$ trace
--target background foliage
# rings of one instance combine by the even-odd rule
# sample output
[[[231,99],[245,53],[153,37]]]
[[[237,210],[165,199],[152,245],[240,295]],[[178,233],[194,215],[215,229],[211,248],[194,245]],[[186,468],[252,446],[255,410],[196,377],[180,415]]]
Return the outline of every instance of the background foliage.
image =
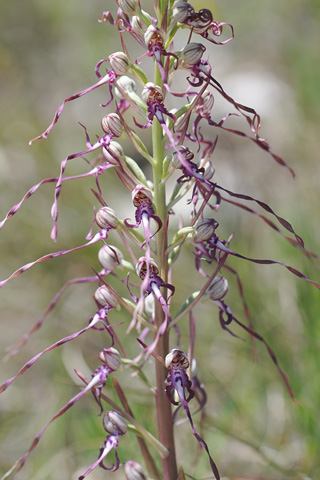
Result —
[[[207,367],[202,378],[208,391],[208,423],[204,434],[224,475],[302,478],[301,472],[314,479],[320,476],[319,447],[320,442],[319,409],[320,382],[319,365],[320,331],[318,321],[320,306],[319,291],[277,266],[258,266],[234,258],[234,266],[240,272],[255,326],[276,352],[281,365],[289,376],[297,401],[290,400],[263,346],[242,342],[221,331],[215,307],[205,304],[202,318],[197,318],[197,355]],[[235,191],[244,192],[265,201],[290,222],[305,241],[307,247],[319,254],[318,238],[319,170],[318,152],[320,63],[319,58],[320,7],[317,0],[269,0],[265,2],[226,0],[218,2],[199,0],[192,2],[195,8],[209,8],[216,14],[216,18],[234,24],[236,39],[224,47],[208,46],[215,68],[214,75],[237,101],[254,107],[262,116],[262,135],[268,139],[274,151],[285,158],[298,176],[294,180],[265,154],[245,140],[221,134],[214,157],[219,183]],[[27,142],[45,129],[62,99],[94,82],[94,66],[98,60],[119,49],[118,39],[112,36],[113,28],[97,22],[97,17],[110,6],[101,0],[44,2],[37,0],[7,2],[0,0],[1,11],[0,26],[0,218],[21,198],[29,187],[43,178],[57,175],[61,158],[83,147],[83,133],[77,122],[83,122],[94,132],[102,115],[99,104],[104,102],[103,92],[97,91],[67,106],[49,141],[39,142],[30,148]],[[86,372],[96,366],[95,353],[100,337],[89,335],[47,355],[0,398],[0,471],[5,471],[26,449],[34,435],[55,411],[75,393],[73,367]],[[95,201],[90,191],[91,179],[68,183],[61,194],[58,243],[54,246],[49,237],[51,226],[50,211],[54,186],[43,186],[1,231],[1,280],[23,264],[53,250],[61,250],[82,243],[92,220]],[[37,266],[8,284],[0,291],[1,311],[1,353],[39,318],[56,292],[68,279],[90,274],[91,267],[97,268],[97,248],[93,247]],[[21,479],[46,479],[75,478],[95,456],[97,447],[103,443],[103,430],[89,396],[49,428],[21,475]],[[281,259],[319,281],[319,272],[299,253],[252,215],[223,206],[218,217],[225,238],[234,231],[233,249],[251,257]],[[93,286],[76,286],[69,289],[41,329],[20,353],[1,365],[1,382],[12,376],[25,361],[53,341],[78,329],[94,311]],[[131,391],[136,417],[152,422],[152,403],[123,372],[123,380]],[[108,173],[102,185],[110,204],[120,216],[127,216],[128,206]],[[192,290],[192,280],[186,266],[181,272],[177,287],[182,292]],[[241,319],[241,302],[234,285],[226,298],[237,315]],[[184,424],[178,426],[183,442],[179,445],[180,455],[195,447],[192,437],[183,434]],[[196,471],[197,478],[206,478],[206,461]],[[135,455],[135,444],[132,437],[123,448]],[[80,171],[79,162],[70,166],[70,173]],[[95,479],[106,478],[105,473],[95,471]]]

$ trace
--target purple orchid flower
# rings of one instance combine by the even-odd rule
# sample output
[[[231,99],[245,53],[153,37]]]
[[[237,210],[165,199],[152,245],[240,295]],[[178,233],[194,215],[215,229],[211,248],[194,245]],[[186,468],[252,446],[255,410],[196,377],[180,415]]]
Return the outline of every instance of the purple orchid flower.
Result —
[[[196,13],[194,9],[190,4],[186,4],[186,6],[181,8],[184,12],[184,17],[186,18],[181,18],[179,21],[187,26],[191,28],[192,32],[200,35],[207,40],[217,45],[223,45],[233,40],[234,36],[234,30],[232,25],[228,23],[222,22],[217,22],[213,20],[213,16],[210,10],[206,9],[202,9],[197,12]],[[219,42],[210,36],[210,33],[216,37],[220,37],[223,31],[223,26],[228,25],[231,29],[231,37],[223,41]]]
[[[21,267],[14,272],[7,278],[0,282],[0,288],[4,286],[9,280],[20,275],[29,269],[34,265],[41,262],[77,251],[88,247],[100,241],[105,242],[108,236],[109,230],[118,228],[118,221],[117,217],[115,213],[111,208],[104,206],[97,211],[95,218],[95,222],[101,230],[99,231],[93,236],[89,233],[86,237],[90,240],[88,242],[82,245],[75,247],[71,249],[54,252],[45,255],[32,262],[29,263]],[[104,276],[107,273],[103,273]]]
[[[67,411],[87,393],[87,392],[92,391],[95,398],[100,400],[100,393],[108,378],[109,374],[113,372],[119,368],[121,361],[120,354],[115,348],[111,347],[100,352],[99,357],[104,365],[100,366],[92,375],[92,379],[81,392],[76,395],[63,406],[42,428],[35,437],[28,451],[23,456],[19,458],[11,468],[1,479],[5,480],[15,471],[14,479],[18,472],[22,469],[30,454],[36,447],[45,431],[51,423]],[[101,407],[101,402],[99,404]]]
[[[178,58],[176,54],[167,51],[164,47],[165,40],[162,31],[158,28],[151,24],[147,29],[144,35],[144,39],[147,47],[149,51],[143,55],[139,58],[146,56],[153,56],[156,61],[164,84],[168,83],[167,82],[167,73],[165,68],[162,62],[162,57],[173,57],[176,61],[175,69],[177,68],[178,62]]]
[[[144,230],[147,245],[150,241],[150,240],[162,227],[162,222],[159,216],[156,215],[154,209],[152,205],[153,199],[153,194],[151,190],[147,188],[143,185],[137,185],[132,192],[132,200],[133,204],[136,208],[135,215],[136,224],[129,223],[129,219],[125,219],[124,222],[125,225],[130,228],[138,228],[142,222]],[[151,217],[157,223],[158,227],[157,231],[151,236],[150,231],[150,225],[149,221]]]
[[[105,285],[101,285],[96,291],[94,297],[99,307],[99,308],[95,315],[89,319],[88,325],[77,332],[63,338],[46,348],[36,355],[20,368],[17,374],[0,385],[0,393],[6,390],[16,379],[18,377],[24,373],[33,366],[36,361],[45,354],[66,343],[75,339],[90,329],[96,329],[96,325],[100,322],[102,325],[104,330],[108,332],[111,338],[113,346],[114,341],[112,332],[109,325],[106,321],[109,310],[117,307],[118,301]]]
[[[198,222],[195,232],[194,240],[196,247],[196,264],[199,265],[199,261],[202,259],[202,255],[206,256],[209,263],[213,260],[216,260],[216,255],[222,252],[258,264],[276,264],[281,265],[295,275],[309,282],[318,289],[320,289],[320,283],[313,281],[296,269],[280,261],[264,259],[254,259],[240,254],[233,251],[227,246],[225,241],[221,241],[215,231],[219,224],[214,219],[208,218],[204,218]]]
[[[109,105],[113,99],[112,86],[118,77],[127,73],[129,66],[129,59],[125,53],[120,51],[112,54],[107,58],[109,60],[103,59],[98,62],[95,68],[95,72],[99,80],[97,83],[71,96],[64,100],[55,113],[53,120],[47,129],[40,135],[29,141],[30,146],[35,141],[43,138],[46,139],[55,124],[57,123],[66,104],[86,94],[103,85],[108,84],[111,98],[104,106]],[[104,75],[101,75],[100,70],[101,65],[108,61],[110,62],[112,69]]]
[[[120,466],[120,462],[117,451],[117,448],[119,444],[119,437],[127,433],[127,424],[123,416],[119,412],[115,411],[109,411],[104,414],[103,424],[104,428],[109,434],[106,438],[104,446],[100,448],[100,452],[97,460],[90,466],[86,470],[83,474],[78,477],[78,480],[82,480],[86,477],[98,466],[106,470],[113,472],[117,470]],[[104,465],[103,461],[108,454],[112,450],[114,450],[116,463],[112,467],[108,467]]]
[[[260,128],[260,117],[254,109],[241,104],[237,102],[229,95],[225,91],[221,85],[211,74],[211,67],[207,60],[203,60],[202,56],[206,49],[201,43],[188,43],[180,53],[181,68],[190,70],[192,74],[192,79],[187,77],[189,84],[194,87],[202,86],[203,84],[212,86],[224,98],[243,116],[249,125],[251,130],[254,134],[253,138],[240,130],[224,127],[224,122],[231,116],[235,115],[233,112],[227,115],[218,123],[213,121],[211,117],[206,118],[210,125],[249,139],[271,155],[275,161],[289,170],[293,177],[295,176],[293,169],[286,164],[282,158],[272,152],[268,143],[263,138],[259,137],[258,132]]]
[[[116,137],[120,137],[123,131],[123,127],[119,115],[115,113],[111,113],[102,118],[101,125],[103,132],[104,130],[104,135],[98,139],[96,143],[92,144],[88,135],[86,127],[80,124],[85,130],[87,150],[69,155],[61,162],[60,169],[60,174],[56,184],[54,202],[52,206],[51,213],[54,223],[54,225],[51,234],[51,239],[56,240],[57,236],[58,203],[58,199],[60,195],[62,184],[63,175],[68,161],[72,159],[77,158],[97,150],[105,148],[107,150],[112,140]]]
[[[165,384],[165,391],[169,400],[173,405],[177,405],[181,404],[187,416],[191,426],[193,434],[199,443],[207,452],[209,459],[211,468],[217,480],[220,480],[220,475],[217,467],[213,459],[210,454],[207,444],[200,435],[196,432],[189,407],[188,402],[196,395],[192,389],[192,383],[189,378],[186,371],[189,367],[189,362],[186,354],[182,351],[178,349],[174,349],[165,357],[165,363],[168,370],[168,375]],[[178,398],[177,402],[175,398],[176,394]]]
[[[135,312],[136,315],[143,306],[144,298],[153,293],[155,297],[160,303],[165,316],[164,320],[158,329],[153,342],[146,348],[144,353],[149,357],[155,349],[159,339],[165,332],[168,326],[169,318],[169,314],[168,301],[175,291],[175,287],[172,285],[163,281],[159,275],[159,270],[157,264],[152,258],[148,259],[147,257],[141,257],[136,266],[136,270],[139,277],[142,280],[141,289],[142,294],[140,298],[135,296],[128,287],[131,297],[137,305]],[[168,289],[171,293],[167,300],[164,298],[159,287]],[[135,324],[136,321],[135,314],[128,329],[131,330]]]

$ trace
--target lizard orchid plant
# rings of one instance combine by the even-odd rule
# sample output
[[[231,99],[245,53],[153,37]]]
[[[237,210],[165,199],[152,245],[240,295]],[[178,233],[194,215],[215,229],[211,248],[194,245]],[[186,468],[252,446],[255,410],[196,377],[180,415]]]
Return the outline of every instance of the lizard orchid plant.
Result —
[[[233,257],[261,265],[276,264],[320,290],[320,285],[293,267],[280,261],[248,257],[231,246],[232,236],[224,240],[219,232],[219,209],[223,201],[251,213],[308,256],[303,240],[289,223],[264,202],[247,194],[235,192],[215,181],[214,155],[219,131],[243,137],[265,151],[265,155],[294,175],[293,171],[270,147],[266,140],[259,136],[260,116],[255,110],[234,100],[214,76],[207,48],[219,48],[234,39],[233,25],[216,20],[212,12],[205,8],[197,10],[185,0],[154,0],[153,11],[146,12],[138,0],[113,0],[99,21],[118,31],[123,49],[99,61],[94,69],[98,80],[93,85],[65,99],[58,108],[48,129],[29,142],[32,144],[51,135],[56,123],[63,120],[63,112],[68,104],[99,88],[108,96],[96,125],[98,133],[93,141],[86,126],[82,125],[85,145],[81,151],[71,153],[64,158],[55,177],[44,179],[29,189],[21,201],[12,207],[0,224],[0,229],[43,184],[55,183],[55,191],[51,213],[53,224],[51,236],[55,242],[58,234],[59,196],[69,181],[90,176],[94,183],[93,193],[99,205],[86,240],[68,249],[49,253],[24,265],[0,282],[0,288],[38,263],[86,248],[95,248],[101,269],[86,277],[70,279],[55,296],[43,315],[12,349],[11,354],[16,353],[41,326],[69,285],[90,282],[96,284],[95,300],[98,310],[82,319],[77,331],[57,341],[30,359],[15,375],[0,386],[1,394],[39,359],[53,350],[93,330],[99,331],[107,345],[99,355],[100,364],[89,381],[77,371],[85,386],[53,416],[35,437],[26,453],[3,475],[2,480],[16,477],[51,423],[77,404],[85,394],[92,392],[107,435],[94,463],[79,476],[79,480],[89,476],[97,466],[112,472],[122,468],[126,480],[181,480],[191,477],[187,460],[176,455],[175,438],[179,436],[178,417],[183,417],[188,422],[192,439],[206,457],[211,478],[220,479],[219,461],[197,422],[197,412],[204,414],[207,398],[205,386],[200,382],[202,365],[195,357],[196,341],[195,328],[201,300],[210,302],[222,328],[235,337],[233,324],[243,329],[251,339],[261,341],[278,370],[290,396],[294,397],[288,378],[280,366],[275,353],[251,323],[238,272],[232,266]],[[117,379],[117,373],[121,365],[139,379],[145,381],[155,405],[157,434],[153,434],[135,419],[124,392]],[[109,207],[109,193],[100,186],[100,177],[107,177],[110,170],[116,171],[120,187],[130,192],[135,213],[121,219],[114,204]],[[184,250],[194,253],[189,267],[201,287],[194,292],[183,292],[184,301],[175,309],[172,300],[179,287],[174,285],[175,271]],[[240,321],[241,312],[233,313],[225,299],[229,289],[228,277],[236,275],[244,306],[244,319]],[[136,434],[141,453],[132,459],[116,449],[132,429]],[[136,349],[135,358],[128,358],[117,330],[126,320],[122,310],[129,312],[128,332]],[[66,176],[69,161],[91,154],[95,157],[87,170],[75,176]],[[225,115],[218,119],[214,104],[215,95],[221,97],[227,107]],[[133,145],[134,159],[126,155],[122,142],[125,136]],[[180,201],[187,214],[178,219],[174,209]],[[137,58],[132,57],[130,42],[145,52]],[[151,144],[146,146],[140,136],[145,129],[150,131]],[[148,380],[143,368],[154,363],[154,377]],[[110,389],[116,392],[122,407],[107,396]],[[176,39],[182,35],[185,42],[183,48],[176,49]],[[155,448],[160,460],[156,460],[149,450],[150,445]],[[118,234],[120,240],[114,245],[108,242]],[[189,331],[181,343],[180,330]],[[126,295],[117,292],[117,285],[126,290]],[[113,323],[107,319],[111,310]],[[113,450],[116,461],[109,458]],[[108,403],[113,410],[105,410]]]

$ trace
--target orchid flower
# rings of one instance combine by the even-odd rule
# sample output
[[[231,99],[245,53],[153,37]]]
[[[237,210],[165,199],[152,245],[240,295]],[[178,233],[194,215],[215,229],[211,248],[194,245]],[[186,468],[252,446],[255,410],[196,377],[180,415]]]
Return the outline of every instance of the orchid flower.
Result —
[[[30,454],[38,444],[42,436],[51,423],[67,411],[88,392],[92,391],[102,410],[100,398],[101,391],[107,380],[110,373],[114,372],[119,368],[121,361],[119,353],[115,348],[111,347],[100,352],[99,357],[103,365],[98,368],[92,375],[92,379],[83,390],[82,390],[64,405],[42,428],[35,437],[28,451],[23,456],[18,459],[12,467],[0,480],[6,480],[15,470],[15,475],[22,469]]]
[[[220,480],[220,475],[216,465],[210,454],[207,444],[196,431],[191,415],[188,403],[195,395],[192,389],[192,383],[189,378],[186,371],[189,367],[189,362],[186,354],[182,351],[178,349],[173,349],[165,358],[166,367],[168,370],[168,375],[165,382],[165,391],[169,400],[173,405],[177,405],[181,404],[187,416],[191,426],[193,434],[199,443],[207,452],[209,459],[211,468],[217,480]],[[177,400],[175,399],[175,395],[177,395]]]

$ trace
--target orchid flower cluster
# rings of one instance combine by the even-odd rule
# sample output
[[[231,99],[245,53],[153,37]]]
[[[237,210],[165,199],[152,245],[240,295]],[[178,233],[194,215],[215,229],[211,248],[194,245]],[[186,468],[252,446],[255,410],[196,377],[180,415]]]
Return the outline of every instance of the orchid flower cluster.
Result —
[[[101,87],[109,97],[103,108],[97,138],[92,142],[86,126],[82,125],[86,146],[82,151],[70,154],[61,162],[59,175],[43,180],[29,189],[21,201],[12,207],[0,224],[0,229],[22,207],[24,202],[45,183],[56,183],[51,213],[53,222],[51,237],[55,242],[58,234],[59,197],[68,180],[92,176],[95,183],[92,190],[99,205],[85,242],[67,250],[52,252],[26,264],[0,282],[0,288],[38,263],[98,244],[97,258],[102,268],[93,275],[69,280],[54,297],[43,316],[12,348],[11,355],[17,352],[41,326],[64,292],[72,284],[90,282],[96,284],[95,300],[97,307],[85,326],[43,350],[22,366],[18,373],[0,386],[1,394],[42,356],[93,329],[105,334],[106,348],[97,355],[101,364],[92,374],[91,380],[87,380],[81,372],[75,371],[84,384],[84,388],[56,413],[35,437],[29,449],[8,471],[1,479],[15,478],[51,423],[71,408],[86,394],[91,392],[98,406],[107,435],[95,461],[78,479],[84,479],[98,466],[111,472],[123,468],[126,479],[183,480],[188,473],[184,460],[175,457],[174,428],[178,418],[184,415],[199,447],[208,457],[208,467],[216,480],[220,479],[218,464],[202,433],[197,431],[197,411],[205,412],[207,394],[201,380],[201,365],[197,363],[195,326],[199,301],[209,300],[214,306],[222,328],[233,335],[232,324],[239,326],[253,339],[262,342],[285,383],[289,394],[293,395],[287,376],[282,370],[272,349],[252,325],[239,274],[229,261],[234,257],[259,264],[278,264],[319,289],[320,285],[292,267],[280,261],[250,258],[231,249],[232,235],[227,239],[220,238],[218,216],[221,203],[226,202],[252,213],[306,254],[311,255],[290,223],[275,213],[269,205],[246,194],[234,192],[216,182],[213,156],[220,130],[246,138],[265,151],[268,156],[294,175],[293,171],[270,147],[266,140],[259,136],[260,118],[256,110],[236,102],[212,75],[212,66],[206,52],[208,45],[222,46],[234,39],[233,25],[215,20],[212,12],[204,8],[198,11],[185,0],[155,0],[152,14],[143,10],[139,0],[117,0],[109,11],[103,12],[100,22],[118,31],[123,49],[99,61],[94,69],[98,80],[93,85],[69,97],[59,106],[49,127],[29,144],[47,138],[67,104]],[[158,433],[155,437],[135,419],[124,392],[116,377],[119,368],[132,369],[132,375],[146,382],[156,406]],[[202,286],[199,291],[184,294],[185,299],[176,310],[171,305],[176,289],[173,283],[177,264],[184,248],[193,253],[193,266]],[[131,192],[135,218],[118,218],[115,205],[109,206],[108,192],[101,188],[99,179],[108,175],[108,170],[114,170],[122,187]],[[227,276],[236,276],[244,307],[245,320],[239,321],[225,301],[229,288]],[[144,467],[134,458],[120,458],[116,448],[130,430],[136,433]],[[116,329],[124,320],[123,309],[129,313],[127,333],[133,337],[137,356],[129,359]],[[90,154],[95,155],[87,172],[74,176],[65,175],[70,160],[82,158]],[[214,109],[214,95],[222,96],[229,110],[220,120]],[[155,364],[155,379],[146,381],[142,374],[145,364]],[[135,149],[135,159],[127,156],[121,143],[125,136]],[[144,52],[139,58],[133,58],[127,42],[136,42]],[[183,216],[176,222],[175,205],[183,202],[189,217]],[[189,328],[189,344],[181,344],[180,329]],[[146,146],[141,137],[141,132],[150,129],[152,144]],[[149,451],[149,444],[156,448],[161,460],[161,469]],[[108,397],[108,389],[115,390],[122,407]],[[176,40],[185,34],[185,46],[178,51],[175,46]],[[118,245],[109,244],[109,236],[120,235]],[[240,127],[229,126],[229,117],[236,117]],[[127,295],[117,293],[117,283],[126,287]],[[118,315],[118,323],[110,323],[107,316],[112,309],[114,319]],[[143,69],[144,65],[152,66],[152,79]],[[148,175],[141,166],[141,160],[148,162]],[[174,82],[177,74],[184,75],[184,81]],[[115,464],[108,458],[113,449]],[[203,133],[209,128],[211,132],[208,139]],[[105,402],[113,409],[105,411]]]

